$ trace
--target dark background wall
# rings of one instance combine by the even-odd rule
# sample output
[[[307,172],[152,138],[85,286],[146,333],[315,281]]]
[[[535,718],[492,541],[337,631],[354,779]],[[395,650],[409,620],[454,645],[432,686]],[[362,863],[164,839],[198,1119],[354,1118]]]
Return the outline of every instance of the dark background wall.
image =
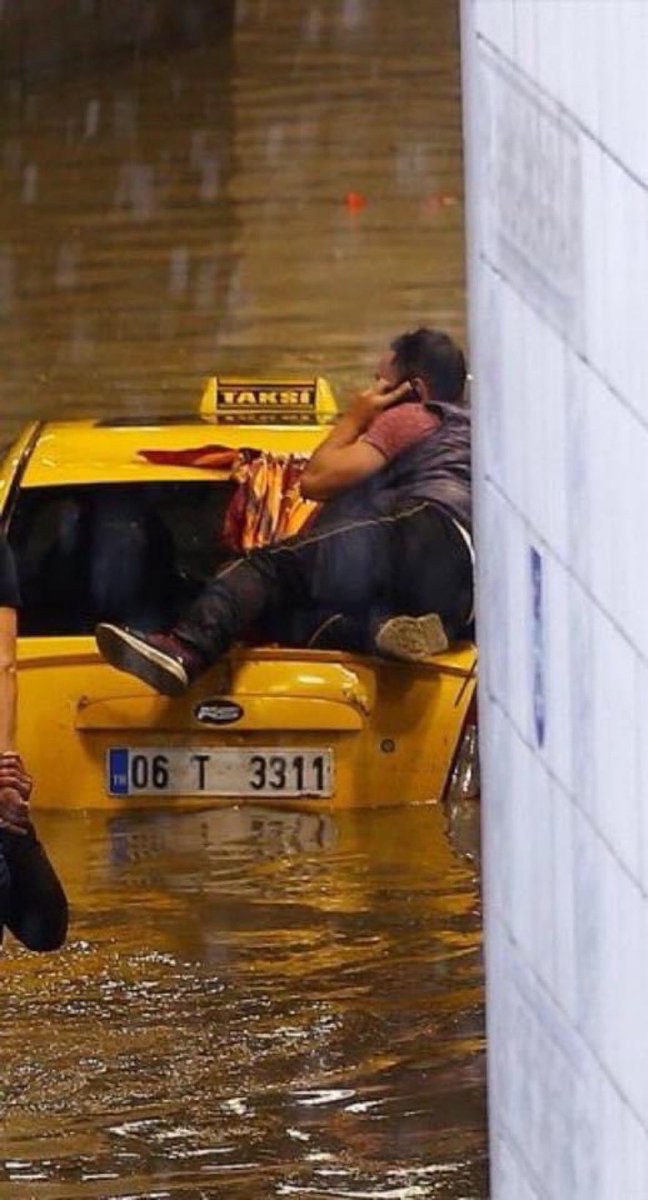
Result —
[[[236,251],[237,231],[230,190],[235,138],[231,93],[234,0],[0,0],[0,434],[28,413],[135,404],[182,390],[213,363]]]
[[[236,0],[0,0],[0,72],[6,77],[25,73],[77,71],[85,65],[111,54],[145,53],[157,49],[199,45],[215,32],[231,32]]]

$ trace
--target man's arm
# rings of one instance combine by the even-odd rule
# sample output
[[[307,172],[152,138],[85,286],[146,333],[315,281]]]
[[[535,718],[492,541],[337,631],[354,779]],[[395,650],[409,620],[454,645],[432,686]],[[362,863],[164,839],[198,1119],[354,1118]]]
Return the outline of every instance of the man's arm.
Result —
[[[362,435],[376,416],[386,408],[404,398],[411,390],[410,382],[406,382],[391,391],[381,384],[360,393],[354,398],[326,439],[313,453],[301,477],[301,491],[305,498],[316,500],[326,500],[381,469],[387,462],[382,452],[369,443],[362,440]]]
[[[13,749],[15,731],[16,691],[16,674],[15,649],[17,626],[16,613],[13,608],[0,607],[0,752]]]
[[[16,634],[17,624],[15,608],[1,606],[0,611],[0,825],[14,833],[24,833],[29,819],[29,807],[28,800],[31,783],[13,749],[15,729],[16,697]]]

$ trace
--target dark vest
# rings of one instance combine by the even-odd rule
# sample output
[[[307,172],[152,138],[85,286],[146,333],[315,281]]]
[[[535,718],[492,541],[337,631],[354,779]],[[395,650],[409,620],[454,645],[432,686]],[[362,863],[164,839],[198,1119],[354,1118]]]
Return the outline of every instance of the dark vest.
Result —
[[[430,501],[460,523],[470,533],[472,528],[471,509],[471,466],[470,409],[450,404],[436,404],[435,409],[442,418],[441,426],[423,437],[420,441],[400,453],[382,469],[367,479],[326,502],[316,519],[318,528],[343,520],[363,519],[373,514],[388,515],[422,501]]]

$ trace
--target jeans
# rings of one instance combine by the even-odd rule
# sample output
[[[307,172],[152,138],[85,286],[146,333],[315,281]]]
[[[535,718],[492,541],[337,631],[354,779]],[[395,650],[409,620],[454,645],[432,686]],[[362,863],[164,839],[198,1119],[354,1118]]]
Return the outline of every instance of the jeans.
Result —
[[[432,503],[424,501],[396,513],[327,522],[325,505],[323,519],[314,521],[306,531],[274,545],[253,550],[223,567],[177,623],[173,632],[200,653],[206,662],[213,662],[237,640],[259,627],[278,621],[288,630],[309,621],[313,629],[330,615],[340,613],[366,625],[393,615],[419,615],[437,611],[451,637],[458,635],[472,611],[472,560],[466,542],[450,517]]]

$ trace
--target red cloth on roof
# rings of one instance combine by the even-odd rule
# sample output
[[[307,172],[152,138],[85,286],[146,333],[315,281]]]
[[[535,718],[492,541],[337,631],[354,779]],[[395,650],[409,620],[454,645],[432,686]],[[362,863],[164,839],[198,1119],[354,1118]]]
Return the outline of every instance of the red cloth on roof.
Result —
[[[226,469],[233,466],[242,453],[251,456],[257,455],[261,451],[247,450],[241,451],[237,449],[217,444],[209,444],[204,446],[179,450],[141,450],[137,452],[148,461],[153,463],[212,469]]]

